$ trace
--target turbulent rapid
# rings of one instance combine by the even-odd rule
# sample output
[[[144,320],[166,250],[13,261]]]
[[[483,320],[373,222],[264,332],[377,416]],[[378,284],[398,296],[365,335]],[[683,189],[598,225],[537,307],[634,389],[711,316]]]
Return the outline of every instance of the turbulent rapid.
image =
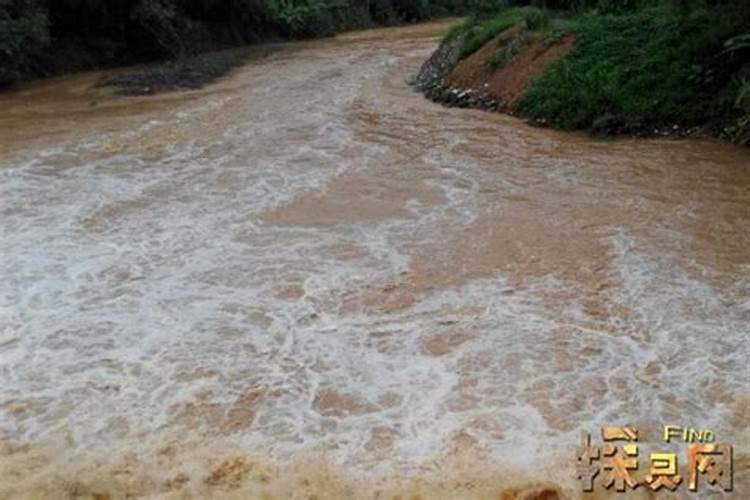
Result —
[[[522,491],[534,498],[576,497],[575,450],[581,432],[615,424],[637,424],[655,442],[662,423],[708,427],[735,446],[735,489],[750,488],[750,153],[734,146],[699,140],[603,140],[534,128],[504,115],[443,108],[424,99],[407,84],[448,26],[440,23],[354,33],[327,40],[288,45],[204,89],[145,97],[118,97],[94,85],[101,75],[81,74],[32,84],[0,98],[0,498],[394,498],[496,498]]]

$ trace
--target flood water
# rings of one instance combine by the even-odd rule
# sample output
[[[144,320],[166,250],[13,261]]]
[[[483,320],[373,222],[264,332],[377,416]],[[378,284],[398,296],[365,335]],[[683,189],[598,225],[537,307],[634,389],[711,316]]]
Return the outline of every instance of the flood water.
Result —
[[[290,45],[202,90],[127,99],[93,87],[100,75],[77,75],[32,84],[0,98],[0,498],[395,498],[511,498],[513,492],[537,488],[537,498],[578,497],[574,453],[582,429],[597,435],[601,425],[637,425],[646,441],[657,441],[663,423],[710,429],[735,447],[735,491],[750,493],[750,152],[730,145],[701,140],[594,140],[586,136],[532,128],[509,116],[445,108],[427,101],[407,85],[449,24],[350,33],[335,39]]]

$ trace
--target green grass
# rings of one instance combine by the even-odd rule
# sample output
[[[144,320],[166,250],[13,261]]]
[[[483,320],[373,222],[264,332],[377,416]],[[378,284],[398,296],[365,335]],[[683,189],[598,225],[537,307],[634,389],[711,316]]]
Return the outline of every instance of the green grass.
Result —
[[[493,15],[484,13],[451,30],[446,39],[462,38],[462,58],[471,55],[509,28],[518,25],[526,28],[522,35],[498,46],[486,63],[487,70],[495,70],[504,65],[525,45],[539,40],[548,45],[558,44],[566,34],[576,33],[576,47],[551,65],[529,88],[515,111],[530,118],[541,119],[553,126],[569,129],[587,129],[599,133],[648,133],[673,127],[703,127],[739,142],[750,143],[750,2],[736,0],[708,3],[697,0],[582,0],[575,2],[555,2],[557,6],[571,8],[560,10],[541,9],[533,7],[502,8]]]
[[[524,19],[523,14],[521,9],[505,9],[493,17],[483,19],[471,18],[463,25],[453,29],[446,37],[446,39],[451,39],[463,34],[465,37],[462,49],[462,56],[466,57],[477,51],[488,42],[505,30],[520,23]]]
[[[568,54],[551,65],[542,77],[533,82],[516,110],[531,118],[543,118],[556,127],[571,129],[589,129],[601,132],[640,131],[677,124],[688,126],[711,124],[718,125],[738,118],[739,112],[726,96],[729,83],[745,63],[737,58],[732,61],[721,55],[722,41],[733,28],[730,20],[718,19],[719,12],[701,11],[687,17],[666,8],[651,8],[629,13],[601,15],[594,13],[585,14],[575,20],[577,44]]]
[[[527,29],[534,31],[540,31],[548,26],[551,20],[551,13],[550,11],[532,7],[528,7],[522,12]]]
[[[443,39],[443,42],[449,42],[457,38],[466,32],[468,26],[474,23],[473,18],[470,19],[462,23],[457,24],[450,29]]]
[[[527,7],[503,8],[493,16],[487,17],[472,17],[462,24],[452,28],[444,38],[444,41],[450,41],[464,35],[462,51],[463,58],[471,55],[508,28],[515,26],[525,26],[529,31],[545,34],[548,38],[560,37],[565,33],[570,31],[572,23],[567,12],[554,10]],[[496,65],[502,65],[503,55],[499,53],[494,56]]]
[[[462,51],[462,58],[467,57],[477,51],[504,31],[513,26],[525,27],[528,31],[500,46],[490,57],[486,64],[488,70],[495,70],[501,67],[522,50],[529,41],[540,38],[551,44],[559,40],[567,33],[571,32],[573,23],[568,12],[562,11],[528,7],[504,8],[490,18],[482,18],[472,17],[462,24],[453,27],[444,38],[444,42],[454,40],[460,36],[464,36]],[[536,34],[531,39],[526,33]]]

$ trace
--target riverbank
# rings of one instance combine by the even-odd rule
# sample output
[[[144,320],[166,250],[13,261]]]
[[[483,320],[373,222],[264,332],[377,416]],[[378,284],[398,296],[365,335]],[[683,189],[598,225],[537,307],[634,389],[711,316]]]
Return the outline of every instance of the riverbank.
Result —
[[[451,31],[415,78],[415,85],[430,99],[451,106],[476,108],[507,113],[526,118],[530,123],[569,130],[585,130],[598,135],[665,136],[715,136],[745,144],[750,141],[750,50],[738,48],[734,50],[726,43],[744,27],[745,19],[739,13],[729,21],[723,18],[730,12],[718,8],[682,14],[667,8],[659,7],[617,13],[551,11],[529,8],[504,9],[493,17],[471,19]]]
[[[118,69],[100,80],[99,85],[103,87],[114,87],[116,94],[128,96],[151,95],[166,91],[198,89],[229,73],[233,68],[250,61],[256,61],[272,54],[279,44],[270,45],[252,46],[209,52],[176,60],[141,65]]]
[[[424,0],[363,2],[352,0],[331,3],[314,0],[288,2],[271,0],[239,0],[231,3],[202,0],[127,0],[119,2],[54,2],[50,0],[6,0],[0,4],[0,89],[16,82],[80,71],[103,69],[155,62],[174,61],[174,66],[188,70],[168,71],[148,87],[172,86],[158,82],[164,79],[180,82],[195,66],[210,75],[220,68],[232,65],[225,59],[209,62],[215,69],[203,70],[208,64],[198,55],[216,51],[278,41],[328,37],[345,31],[406,24],[436,18],[468,14],[474,5],[463,0]],[[487,8],[501,4],[499,0],[482,3]]]

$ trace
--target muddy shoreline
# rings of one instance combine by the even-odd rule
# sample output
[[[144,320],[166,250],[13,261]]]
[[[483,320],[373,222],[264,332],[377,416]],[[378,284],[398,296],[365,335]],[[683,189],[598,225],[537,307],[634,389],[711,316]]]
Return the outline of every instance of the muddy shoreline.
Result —
[[[176,60],[140,65],[114,70],[112,74],[102,77],[97,86],[114,88],[117,94],[125,96],[142,96],[178,90],[196,90],[212,83],[241,65],[261,60],[277,51],[283,44],[278,43],[259,46],[251,46],[213,51]]]

